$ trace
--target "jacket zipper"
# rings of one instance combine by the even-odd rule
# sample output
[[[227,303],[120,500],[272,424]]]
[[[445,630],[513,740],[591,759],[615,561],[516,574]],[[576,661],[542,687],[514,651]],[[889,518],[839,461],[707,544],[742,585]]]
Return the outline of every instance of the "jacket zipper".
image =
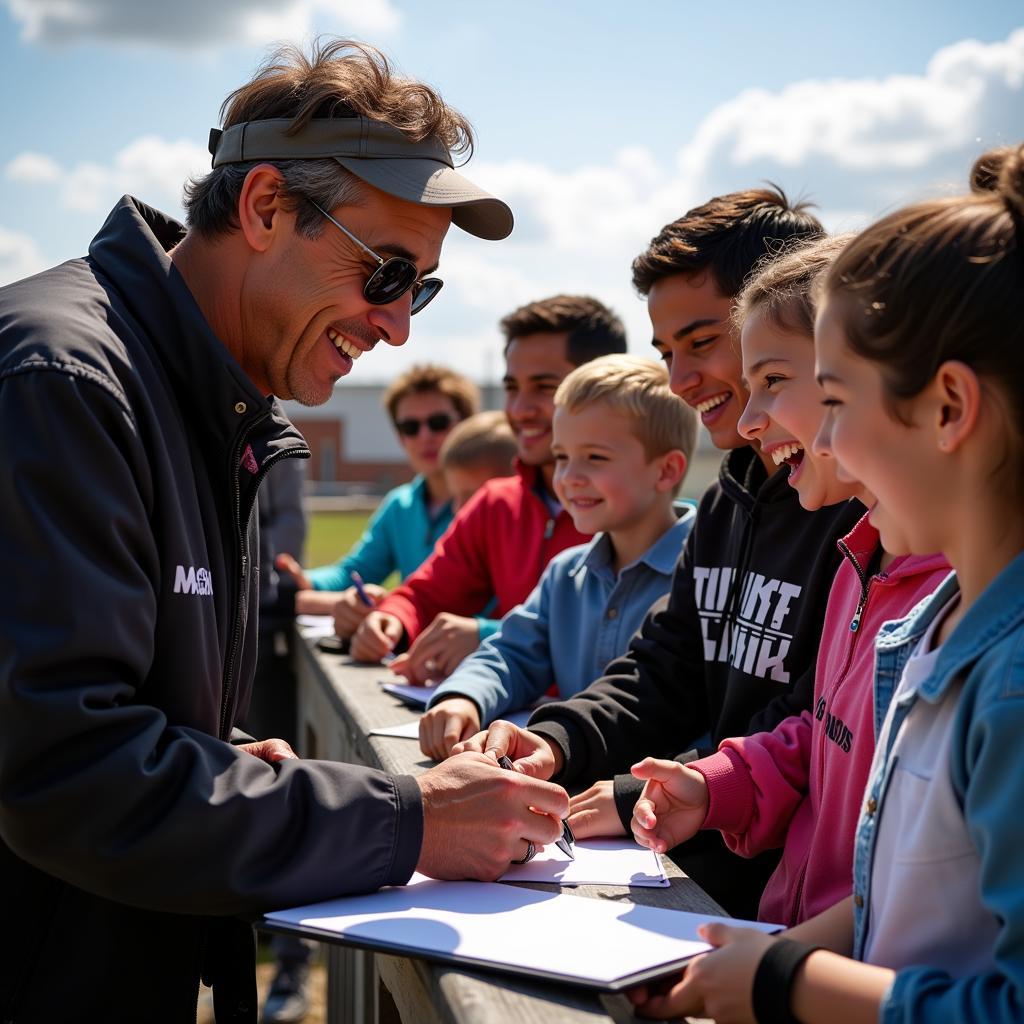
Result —
[[[228,720],[230,701],[234,687],[235,664],[241,640],[242,628],[242,597],[246,590],[249,570],[249,560],[245,552],[245,534],[255,501],[249,507],[246,523],[242,523],[240,489],[238,471],[243,446],[252,428],[260,420],[256,420],[245,430],[233,451],[234,519],[236,549],[240,558],[240,572],[234,607],[232,634],[228,649],[229,654],[223,679],[220,718],[220,738],[225,741],[229,739]],[[293,449],[275,453],[266,459],[255,478],[253,485],[253,494],[257,494],[259,486],[269,469],[281,459],[296,456],[309,449]]]

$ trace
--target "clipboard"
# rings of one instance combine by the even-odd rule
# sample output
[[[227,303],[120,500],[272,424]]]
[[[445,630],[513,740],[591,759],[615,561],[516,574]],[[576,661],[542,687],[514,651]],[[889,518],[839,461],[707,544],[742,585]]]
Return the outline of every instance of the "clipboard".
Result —
[[[496,883],[444,882],[414,875],[409,885],[267,914],[259,924],[261,929],[407,957],[421,958],[462,968],[524,976],[606,992],[617,992],[680,970],[693,956],[712,948],[697,937],[696,927],[714,919],[774,932],[778,926],[584,897],[562,892],[547,892]]]

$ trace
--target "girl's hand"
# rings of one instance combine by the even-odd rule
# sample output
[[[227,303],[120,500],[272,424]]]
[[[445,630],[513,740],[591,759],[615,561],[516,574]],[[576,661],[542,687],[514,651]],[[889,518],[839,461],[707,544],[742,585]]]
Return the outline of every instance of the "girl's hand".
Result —
[[[631,828],[637,842],[659,854],[664,853],[692,836],[699,830],[707,815],[709,799],[706,781],[700,773],[675,761],[655,759],[648,757],[631,768],[633,776],[645,781],[643,792],[635,805]]]
[[[692,960],[681,978],[677,978],[667,989],[655,990],[653,986],[644,986],[629,993],[639,1016],[660,1019],[682,1016],[704,1016],[712,1018],[719,1024],[757,1024],[752,1005],[753,979],[762,956],[776,938],[755,929],[737,927],[715,922],[701,925],[699,935],[717,949]]]

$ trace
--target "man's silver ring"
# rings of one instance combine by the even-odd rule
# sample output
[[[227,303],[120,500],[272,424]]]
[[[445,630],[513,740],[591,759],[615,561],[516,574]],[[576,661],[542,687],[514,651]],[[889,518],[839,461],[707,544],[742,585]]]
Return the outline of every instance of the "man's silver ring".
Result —
[[[436,662],[433,660],[435,659],[427,658],[424,664],[425,668],[428,672],[433,671],[436,667]]]
[[[525,864],[532,860],[535,856],[537,851],[535,845],[532,841],[527,840],[527,850],[525,856],[521,859],[512,861],[513,864]]]

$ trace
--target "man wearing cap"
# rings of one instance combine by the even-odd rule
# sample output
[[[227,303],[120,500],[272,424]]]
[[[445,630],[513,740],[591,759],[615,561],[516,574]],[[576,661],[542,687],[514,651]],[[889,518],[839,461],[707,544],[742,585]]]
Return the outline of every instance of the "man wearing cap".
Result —
[[[414,868],[438,877],[494,878],[527,850],[557,838],[569,800],[560,788],[499,769],[482,755],[453,759],[413,780],[341,763],[298,760],[281,740],[254,741],[232,728],[246,709],[255,653],[258,577],[254,505],[259,482],[276,461],[310,454],[271,395],[317,404],[377,343],[404,344],[410,320],[441,288],[433,273],[450,222],[482,238],[502,239],[512,228],[510,211],[453,170],[451,154],[470,147],[469,125],[429,88],[397,78],[373,48],[338,41],[319,45],[310,56],[285,49],[227,99],[223,131],[212,133],[213,171],[186,187],[188,230],[129,196],[119,201],[84,257],[0,290],[0,429],[7,440],[0,503],[0,557],[8,569],[0,609],[0,913],[13,941],[0,964],[0,1019],[24,1022],[75,1020],[154,1021],[194,1019],[199,979],[213,984],[217,1022],[256,1020],[251,928],[237,920],[275,907],[406,882]]]

